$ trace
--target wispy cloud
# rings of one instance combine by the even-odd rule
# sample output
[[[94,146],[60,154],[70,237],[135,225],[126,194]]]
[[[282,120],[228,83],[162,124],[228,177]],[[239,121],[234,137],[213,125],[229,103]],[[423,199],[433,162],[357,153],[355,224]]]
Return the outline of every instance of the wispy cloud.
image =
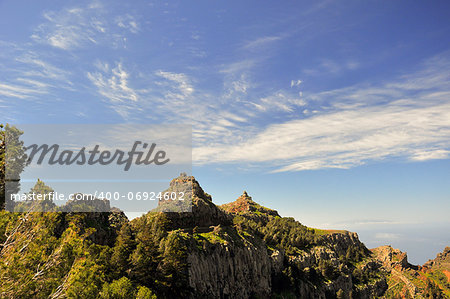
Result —
[[[431,149],[423,151],[418,151],[410,158],[413,160],[419,161],[423,161],[437,159],[445,159],[449,157],[450,157],[450,151],[437,148],[435,149]]]
[[[284,37],[280,36],[265,36],[246,42],[243,48],[249,50],[258,49],[262,47],[266,46],[282,39]]]
[[[57,12],[51,11],[44,14],[46,22],[39,25],[35,32],[33,33],[32,38],[36,41],[49,44],[52,46],[66,50],[80,47],[90,43],[97,44],[96,35],[99,33],[105,33],[104,25],[100,20],[87,16],[93,8],[88,9],[78,8],[70,8]]]
[[[31,86],[30,85],[30,84],[19,85],[5,84],[0,83],[0,95],[2,95],[8,97],[24,99],[30,97],[31,95],[40,94],[46,93],[46,89],[44,85],[39,88],[31,88],[36,86],[35,85]]]
[[[357,70],[360,66],[359,62],[352,60],[342,62],[338,62],[330,59],[323,59],[317,64],[315,68],[308,68],[303,70],[303,74],[313,76],[317,76],[325,74],[331,74],[336,75],[341,73],[345,71]]]
[[[107,11],[105,7],[101,2],[97,1],[87,5],[61,9],[58,11],[48,11],[43,14],[45,21],[39,25],[31,36],[34,41],[50,45],[57,48],[65,50],[73,50],[99,44],[108,44],[117,47],[123,44],[127,37],[122,30],[126,32],[139,33],[140,27],[136,17],[129,14],[114,16],[107,16]]]
[[[170,97],[174,97],[182,100],[185,99],[194,92],[194,89],[189,81],[191,80],[184,74],[180,73],[174,73],[162,71],[161,70],[156,73],[156,75],[165,79],[172,83],[175,83],[175,89],[179,92],[175,93],[166,93],[166,96]]]
[[[149,75],[146,82],[151,82],[149,86],[132,85],[130,80],[131,76],[120,63],[112,68],[105,64],[97,64],[98,71],[88,73],[88,77],[98,90],[123,117],[131,117],[127,112],[152,109],[152,117],[163,122],[192,124],[194,135],[194,162],[199,164],[210,163],[261,163],[277,172],[310,170],[328,168],[350,168],[370,162],[394,157],[414,161],[448,158],[450,153],[450,93],[449,76],[441,66],[446,60],[432,58],[415,72],[388,82],[368,83],[303,96],[290,87],[261,96],[254,94],[254,87],[239,68],[232,73],[224,73],[224,82],[229,82],[222,94],[212,93],[195,86],[196,80],[186,74],[160,70]],[[292,86],[299,86],[298,81],[293,81]],[[305,113],[309,109],[316,113]],[[235,78],[240,73],[240,78]]]
[[[450,59],[446,53],[430,59],[414,72],[386,81],[367,83],[316,93],[303,95],[298,89],[302,85],[300,80],[292,80],[285,89],[256,91],[261,86],[252,81],[250,75],[254,60],[246,60],[223,67],[220,72],[225,86],[221,93],[196,86],[198,81],[192,75],[161,69],[143,75],[140,81],[121,63],[110,64],[96,62],[97,71],[88,72],[88,78],[96,87],[99,94],[125,119],[141,119],[143,111],[152,111],[150,118],[163,122],[192,124],[194,137],[194,163],[253,163],[268,167],[276,172],[336,168],[346,169],[374,161],[395,158],[413,161],[449,158],[450,149],[450,76],[445,67]]]
[[[110,105],[123,117],[127,117],[129,109],[138,109],[133,103],[139,101],[139,92],[130,86],[129,81],[130,73],[126,71],[122,64],[123,63],[116,63],[115,67],[110,67],[106,64],[96,63],[100,71],[92,72],[88,72],[87,75],[88,79],[97,87],[99,94],[109,101]]]
[[[125,14],[127,15],[115,17],[116,23],[118,27],[124,28],[128,30],[133,33],[138,33],[140,29],[139,26],[138,22],[137,22],[135,17],[129,14]]]
[[[8,63],[8,67],[3,69],[2,74],[5,78],[1,80],[0,87],[0,93],[4,98],[27,99],[36,99],[45,94],[49,94],[57,89],[71,89],[72,85],[70,78],[70,72],[57,67],[45,60],[45,58],[30,50],[21,47],[15,44],[7,43],[0,43],[0,65]],[[11,59],[11,51],[15,52],[15,59]]]
[[[22,76],[44,79],[57,80],[55,81],[65,82],[69,85],[74,85],[70,82],[69,77],[70,72],[61,68],[57,67],[50,63],[38,58],[38,54],[31,52],[29,52],[23,56],[19,56],[16,60],[18,62],[28,66],[28,70],[22,72]]]
[[[291,80],[291,84],[290,85],[292,89],[292,87],[301,86],[299,85],[303,82],[300,80]]]
[[[295,94],[293,95],[282,90],[274,93],[266,97],[260,98],[255,102],[251,102],[255,105],[256,109],[262,112],[270,112],[272,113],[277,111],[288,112],[293,112],[296,107],[301,107],[306,105],[306,101],[301,98],[300,94]]]
[[[234,74],[249,70],[250,69],[255,66],[257,62],[256,59],[245,59],[240,61],[239,61],[228,64],[222,66],[220,70],[221,73],[230,74]]]
[[[450,142],[450,93],[448,72],[441,66],[444,60],[440,57],[428,60],[422,68],[413,74],[401,77],[388,83],[369,84],[356,86],[310,95],[296,104],[307,105],[323,105],[318,114],[269,125],[265,128],[261,128],[255,136],[240,143],[229,142],[213,146],[200,146],[195,148],[194,155],[196,163],[227,162],[263,162],[275,167],[280,166],[274,171],[296,171],[327,168],[349,168],[376,160],[398,157],[415,161],[449,157]],[[288,112],[290,109],[274,99],[262,100],[267,103],[277,103],[275,108]],[[261,107],[256,106],[257,110],[264,111]],[[417,87],[420,81],[422,88]]]

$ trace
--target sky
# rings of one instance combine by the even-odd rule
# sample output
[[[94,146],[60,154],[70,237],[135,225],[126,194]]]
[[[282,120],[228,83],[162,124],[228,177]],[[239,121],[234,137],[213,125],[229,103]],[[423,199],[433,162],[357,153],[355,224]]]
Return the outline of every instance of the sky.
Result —
[[[190,124],[193,131],[192,141],[193,175],[218,204],[234,200],[245,190],[257,201],[312,227],[348,229],[357,232],[368,247],[390,244],[407,252],[412,263],[422,263],[450,244],[450,38],[450,3],[446,1],[283,1],[154,1],[20,1],[0,0],[0,122],[15,124]]]

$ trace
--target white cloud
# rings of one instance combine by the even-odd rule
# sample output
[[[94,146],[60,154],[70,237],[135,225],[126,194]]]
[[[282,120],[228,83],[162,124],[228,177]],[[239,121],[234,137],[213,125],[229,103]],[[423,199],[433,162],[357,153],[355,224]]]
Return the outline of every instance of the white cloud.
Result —
[[[4,44],[0,43],[0,51],[3,55],[0,54],[0,63],[3,61],[8,61],[8,68],[3,69],[3,73],[7,79],[3,80],[0,84],[0,94],[6,98],[27,99],[32,99],[37,100],[41,95],[48,94],[57,89],[72,89],[72,84],[69,78],[71,73],[61,69],[46,61],[37,54],[29,50],[25,50],[18,46],[13,44]],[[16,58],[11,61],[11,51],[15,54]]]
[[[0,83],[0,95],[16,98],[24,99],[30,97],[31,95],[40,94],[46,93],[45,88],[33,88],[28,85],[20,85],[4,84]]]
[[[133,33],[138,33],[140,29],[139,26],[138,22],[137,22],[135,17],[129,14],[127,14],[123,16],[119,16],[115,19],[117,26],[126,29]]]
[[[156,73],[156,75],[174,83],[176,83],[176,88],[179,93],[178,98],[183,99],[188,96],[192,94],[194,91],[194,89],[190,83],[190,81],[186,75],[181,73],[174,73],[162,71],[161,70]],[[171,93],[171,95],[176,95],[172,93]]]
[[[40,25],[32,36],[33,39],[37,41],[47,43],[55,47],[66,50],[80,47],[88,43],[97,43],[96,39],[96,33],[98,32],[102,33],[104,31],[102,23],[87,16],[89,9],[73,8],[69,9],[65,9],[59,12],[48,12],[43,15],[47,22]]]
[[[299,86],[301,86],[299,85],[303,82],[300,80],[291,80],[291,82],[290,87]]]
[[[214,152],[209,147],[205,155],[201,146],[196,151],[197,161],[202,162],[215,160],[219,162],[247,161],[252,162],[274,162],[278,164],[289,163],[277,171],[297,171],[310,169],[331,168],[348,168],[363,164],[370,160],[377,160],[395,156],[407,157],[411,159],[431,146],[440,148],[450,146],[450,103],[434,105],[430,107],[419,107],[407,108],[401,103],[395,102],[386,106],[361,108],[355,110],[327,113],[307,118],[270,126],[248,141],[237,145],[231,144],[216,148]],[[430,158],[422,155],[423,159]]]
[[[47,79],[58,81],[60,85],[63,82],[68,83],[65,85],[72,85],[68,78],[71,72],[62,69],[51,64],[38,57],[37,53],[28,53],[15,59],[20,63],[28,66],[27,70],[22,72],[21,75],[32,78]]]
[[[278,111],[287,112],[293,112],[296,107],[306,106],[306,102],[298,96],[293,96],[283,91],[278,91],[266,97],[262,98],[257,101],[253,102],[256,109],[262,112],[274,112]]]
[[[114,66],[100,61],[96,62],[97,71],[88,73],[88,77],[103,97],[126,119],[138,119],[146,111],[152,111],[151,115],[145,115],[161,122],[172,123],[187,123],[193,125],[194,163],[247,163],[269,167],[277,171],[297,171],[328,168],[348,168],[374,161],[396,158],[418,161],[446,158],[449,154],[450,142],[450,88],[448,72],[441,68],[442,61],[434,59],[435,63],[426,62],[422,68],[389,82],[368,83],[302,96],[288,88],[266,94],[255,91],[258,86],[248,80],[246,64],[231,67],[232,72],[222,72],[225,84],[223,93],[212,93],[196,86],[197,80],[188,74],[164,70],[160,70],[140,76],[141,83],[119,62]],[[299,81],[293,80],[293,86],[297,86]],[[417,81],[423,85],[419,90]]]
[[[437,159],[446,159],[450,157],[450,151],[446,150],[438,149],[432,150],[434,149],[429,149],[431,150],[423,151],[418,151],[413,155],[411,159],[413,160],[420,161],[430,160]]]
[[[247,83],[245,79],[243,80],[238,80],[231,82],[231,88],[235,91],[243,93],[246,94],[249,87],[248,81]]]
[[[105,65],[97,62],[96,65],[101,67],[100,69],[103,73],[99,71],[95,72],[88,72],[87,75],[88,79],[97,87],[99,94],[106,98],[112,106],[122,117],[126,117],[130,109],[138,109],[133,103],[139,101],[139,96],[138,92],[130,86],[129,81],[130,73],[127,72],[121,63],[116,63],[115,67],[111,69]]]
[[[194,160],[198,163],[237,163],[246,162],[263,163],[278,168],[274,171],[296,171],[327,168],[348,168],[374,161],[395,157],[416,161],[420,160],[439,159],[448,157],[450,145],[450,90],[448,71],[441,69],[442,60],[433,59],[440,62],[433,65],[425,62],[427,72],[421,69],[414,73],[389,83],[369,84],[362,86],[355,86],[309,95],[306,100],[295,103],[299,106],[307,105],[308,101],[316,106],[323,104],[323,108],[315,114],[282,122],[269,124],[266,128],[256,128],[257,134],[238,143],[232,140],[219,144],[197,146],[194,150]],[[282,93],[253,102],[254,109],[260,113],[270,110],[288,112],[294,111],[295,105],[288,105],[290,98]],[[423,89],[411,88],[411,82],[429,82]]]
[[[272,43],[276,41],[280,40],[283,38],[280,36],[264,36],[266,37],[262,37],[246,42],[244,46],[242,47],[245,49],[258,49],[262,47]]]
[[[54,47],[65,50],[72,50],[102,43],[117,47],[125,44],[127,32],[138,33],[140,28],[135,16],[128,14],[116,17],[107,15],[107,11],[99,1],[91,5],[60,9],[59,11],[49,11],[43,14],[45,21],[36,28],[31,37],[34,40],[41,43],[48,44]],[[116,26],[115,29],[110,19],[114,21]]]

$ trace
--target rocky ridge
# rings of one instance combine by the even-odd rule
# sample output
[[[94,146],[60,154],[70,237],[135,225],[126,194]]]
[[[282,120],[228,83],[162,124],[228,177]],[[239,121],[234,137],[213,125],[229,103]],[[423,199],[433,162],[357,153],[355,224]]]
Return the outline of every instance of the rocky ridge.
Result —
[[[389,286],[385,296],[388,298],[398,296],[405,298],[449,298],[450,294],[449,257],[449,247],[446,247],[443,253],[439,253],[435,259],[429,261],[422,266],[413,265],[408,262],[407,253],[393,248],[390,246],[381,246],[371,250],[374,254],[374,256],[383,266],[387,273],[386,277]]]

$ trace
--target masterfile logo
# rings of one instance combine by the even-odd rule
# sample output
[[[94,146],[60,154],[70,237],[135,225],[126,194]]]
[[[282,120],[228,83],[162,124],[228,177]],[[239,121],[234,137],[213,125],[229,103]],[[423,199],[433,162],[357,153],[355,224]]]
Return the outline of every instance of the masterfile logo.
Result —
[[[46,144],[41,145],[33,144],[25,149],[30,152],[28,161],[30,164],[38,153],[40,154],[36,164],[41,165],[47,154],[51,154],[47,162],[51,165],[57,164],[62,165],[70,165],[74,164],[81,165],[95,165],[93,164],[107,165],[116,162],[117,165],[124,165],[124,171],[128,171],[133,163],[134,156],[136,156],[135,164],[140,165],[149,165],[153,163],[156,165],[163,165],[170,161],[170,159],[166,158],[166,152],[163,150],[159,150],[154,154],[156,143],[149,144],[141,141],[135,141],[130,152],[126,152],[116,149],[113,154],[109,150],[99,151],[100,146],[96,144],[92,150],[87,150],[84,146],[77,152],[70,150],[64,150],[59,152],[60,146],[56,144],[50,146]],[[144,151],[139,151],[138,147],[142,145],[143,150],[147,150],[146,154],[144,159]]]

